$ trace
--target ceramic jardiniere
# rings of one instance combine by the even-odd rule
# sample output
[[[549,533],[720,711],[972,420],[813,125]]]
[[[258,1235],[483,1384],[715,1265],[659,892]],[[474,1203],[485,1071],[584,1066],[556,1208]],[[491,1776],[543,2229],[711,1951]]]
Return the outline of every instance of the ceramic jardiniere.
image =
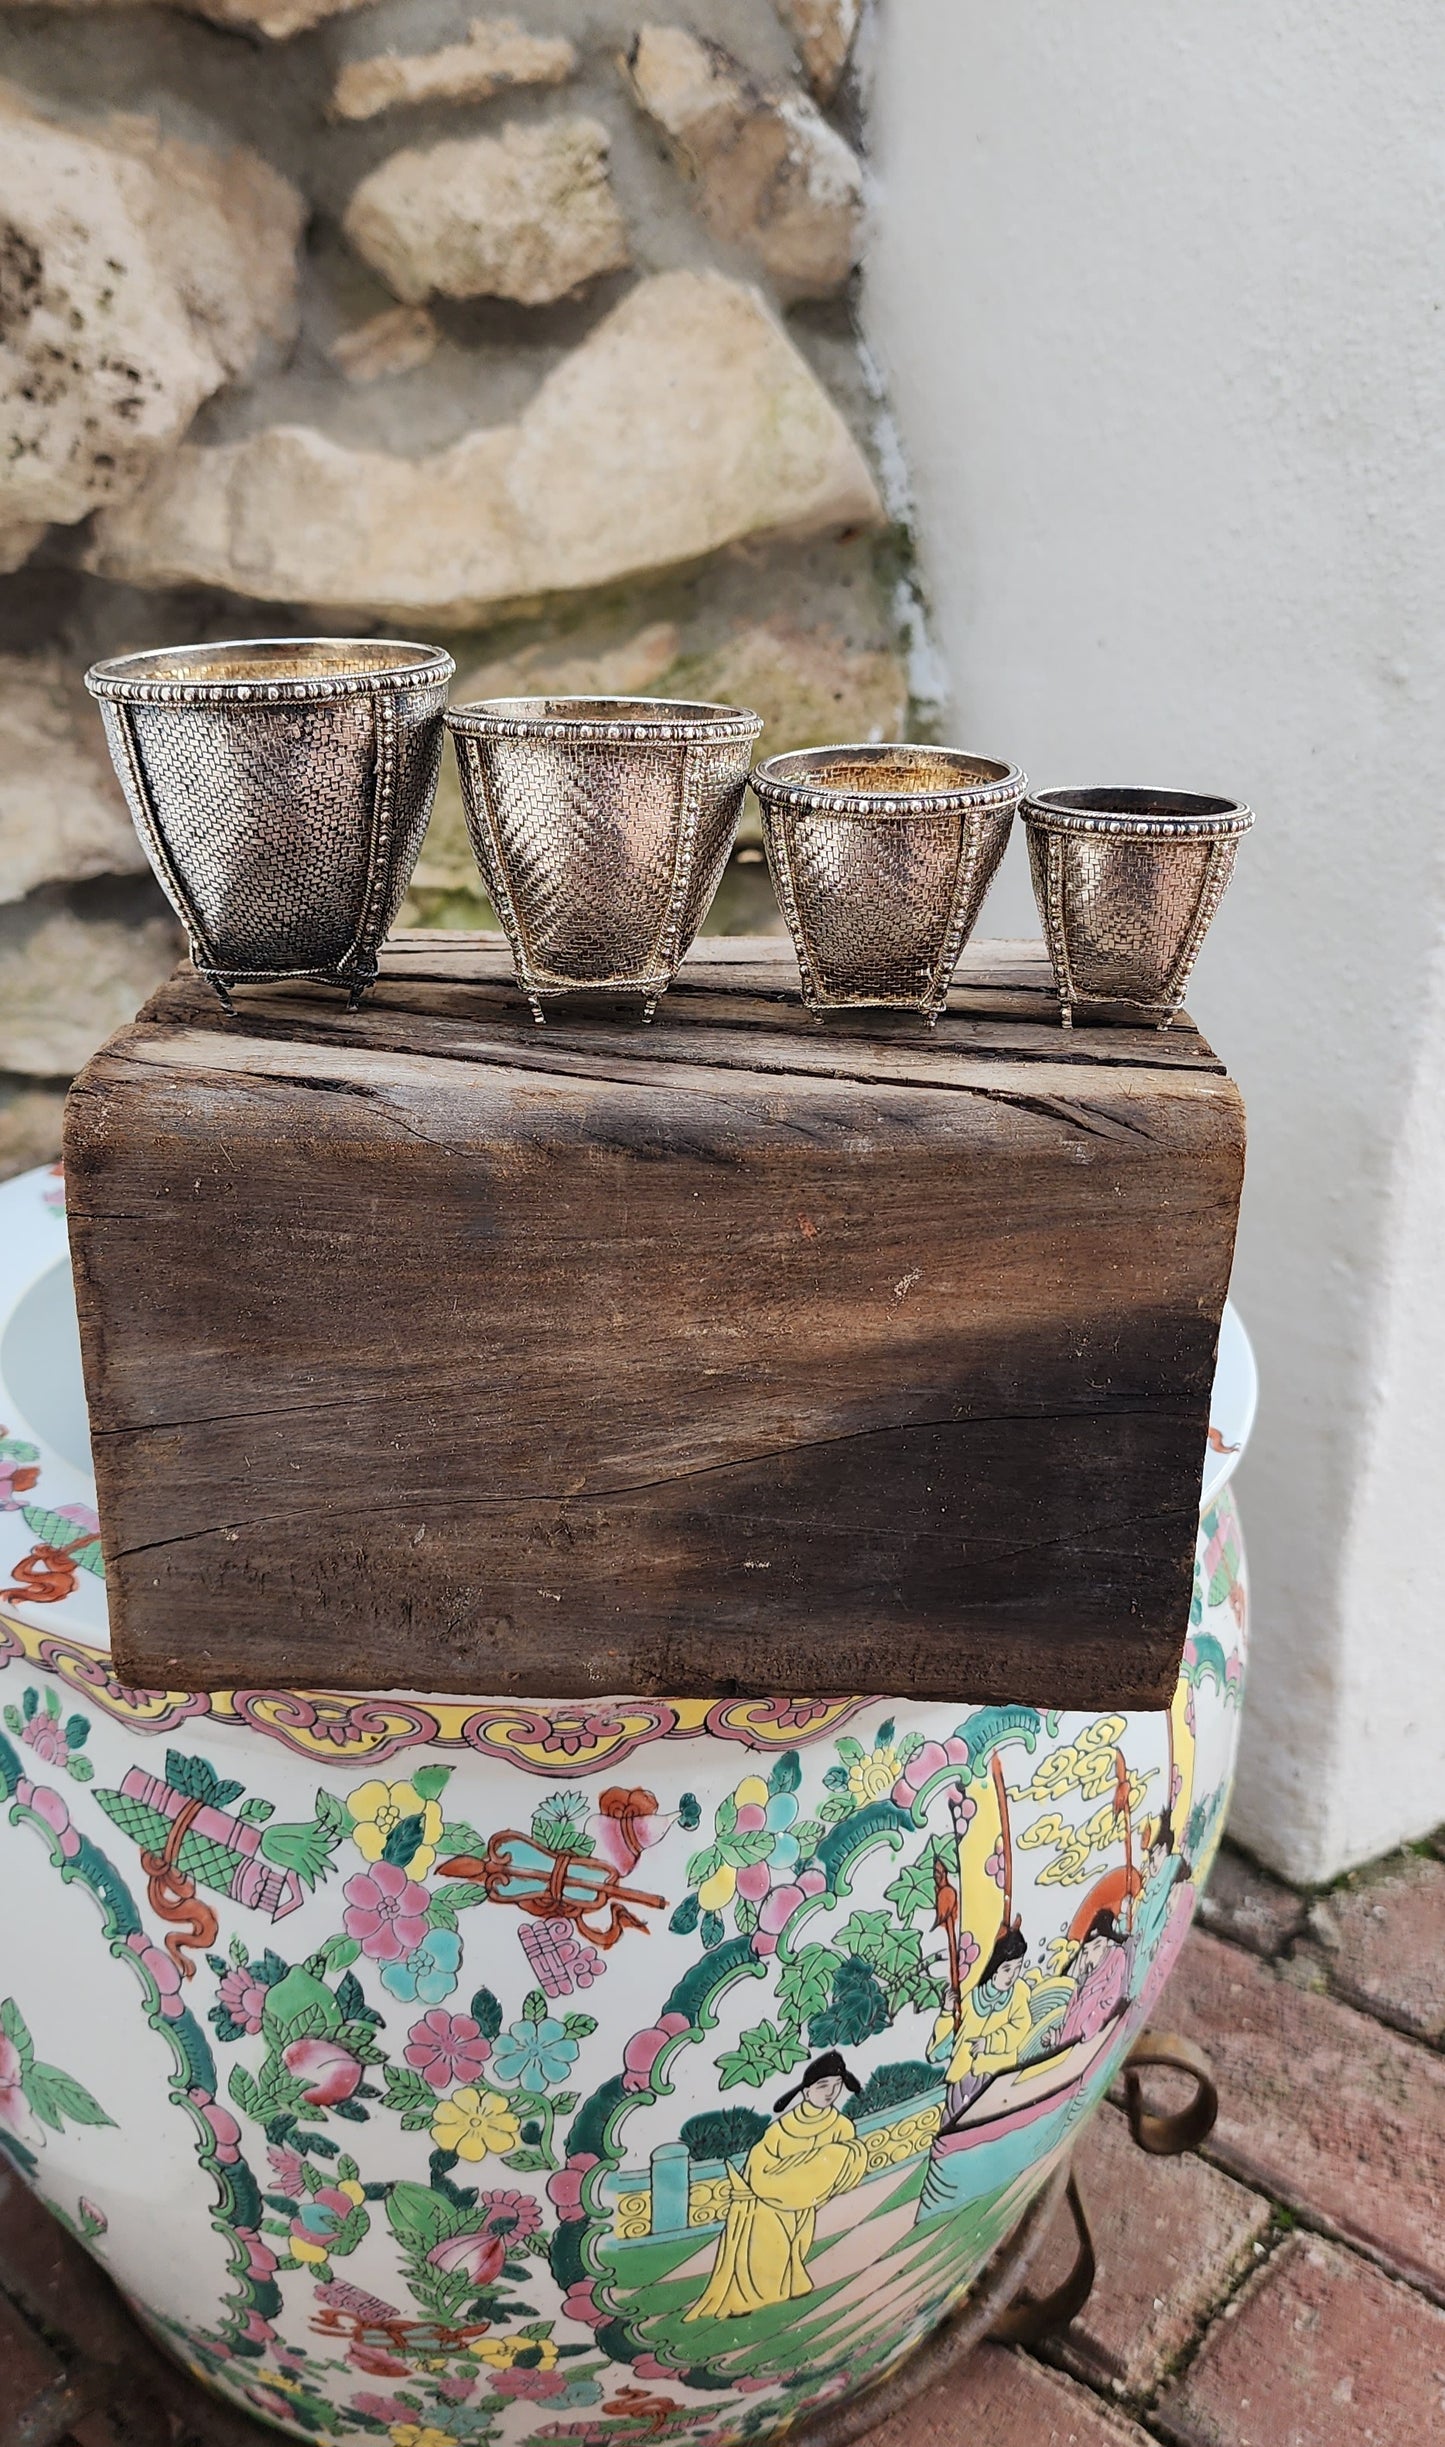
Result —
[[[728,2447],[875,2381],[950,2310],[1080,2133],[1175,1958],[1218,1839],[1235,1750],[1246,1616],[1240,1539],[1226,1480],[1249,1423],[1253,1371],[1238,1323],[1226,1318],[1184,1673],[1167,1711],[1074,1710],[765,1695],[717,1702],[593,1697],[540,1704],[253,1690],[136,1692],[111,1675],[58,1178],[37,1173],[0,1187],[0,1856],[6,1939],[0,1994],[0,2146],[106,2267],[159,2338],[212,2386],[293,2434],[444,2447],[451,2441]]]

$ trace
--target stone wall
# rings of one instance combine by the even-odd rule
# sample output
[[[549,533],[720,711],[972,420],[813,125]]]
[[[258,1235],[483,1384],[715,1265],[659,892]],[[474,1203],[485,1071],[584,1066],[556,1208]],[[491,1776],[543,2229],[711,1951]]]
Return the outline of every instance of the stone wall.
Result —
[[[165,8],[75,0],[0,12],[0,820],[0,1173],[54,1154],[65,1080],[170,965],[177,938],[135,842],[78,675],[94,656],[169,641],[319,631],[415,635],[452,648],[461,696],[554,689],[696,695],[752,704],[767,718],[766,747],[896,734],[911,722],[907,646],[918,626],[905,537],[886,503],[887,418],[855,336],[851,298],[865,227],[854,0],[515,0],[516,16],[477,16],[470,0],[184,0]],[[449,764],[404,921],[487,924]],[[776,920],[752,818],[709,924],[730,931]]]

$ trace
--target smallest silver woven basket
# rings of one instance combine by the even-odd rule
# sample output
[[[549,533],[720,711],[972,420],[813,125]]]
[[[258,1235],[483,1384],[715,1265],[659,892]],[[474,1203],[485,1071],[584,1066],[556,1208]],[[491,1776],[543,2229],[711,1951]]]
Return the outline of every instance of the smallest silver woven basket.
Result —
[[[797,950],[804,1002],[816,1013],[852,1005],[920,1010],[933,1025],[946,1004],[950,981],[1007,843],[1015,809],[1027,784],[1017,767],[952,749],[912,743],[864,743],[792,752],[766,761],[750,778],[761,807],[765,845],[777,895]]]
[[[1076,1008],[1167,1028],[1180,1007],[1200,948],[1233,872],[1239,840],[1255,821],[1249,807],[1227,799],[1163,790],[1105,787],[1035,793],[1023,803],[1034,889],[1060,999],[1063,1025],[1071,1025]]]
[[[538,697],[488,701],[451,708],[446,719],[457,754],[464,810],[479,869],[511,944],[517,977],[540,1024],[545,998],[586,990],[637,994],[649,1019],[690,946],[716,891],[735,838],[752,751],[763,724],[755,713],[713,704],[636,699]]]
[[[228,1007],[236,983],[315,978],[344,987],[354,1004],[377,974],[378,948],[407,890],[431,808],[443,743],[442,711],[454,661],[434,647],[389,639],[247,639],[155,650],[97,663],[85,683],[99,701],[112,757],[145,852],[189,937],[193,962]]]

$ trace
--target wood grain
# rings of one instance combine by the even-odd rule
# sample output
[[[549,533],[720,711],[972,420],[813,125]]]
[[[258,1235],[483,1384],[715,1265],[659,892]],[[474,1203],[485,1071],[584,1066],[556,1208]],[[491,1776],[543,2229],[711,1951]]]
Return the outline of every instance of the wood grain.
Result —
[[[978,945],[934,1037],[891,1013],[812,1022],[781,944],[708,943],[646,1029],[631,1006],[593,998],[535,1029],[499,945],[434,933],[393,942],[376,993],[353,1015],[321,989],[247,989],[236,1022],[183,970],[76,1081],[66,1122],[69,1205],[117,1668],[130,1681],[194,1688],[259,1682],[527,1695],[887,1692],[1063,1704],[1162,1705],[1185,1635],[1209,1388],[1244,1161],[1240,1098],[1194,1027],[1060,1031],[1041,949]]]

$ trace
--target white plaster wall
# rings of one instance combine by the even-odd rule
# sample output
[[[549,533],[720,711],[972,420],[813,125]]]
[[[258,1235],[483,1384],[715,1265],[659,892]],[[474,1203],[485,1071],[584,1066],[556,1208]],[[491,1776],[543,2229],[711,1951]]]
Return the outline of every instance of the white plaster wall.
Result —
[[[916,490],[924,566],[951,688],[950,735],[980,751],[1017,755],[1040,784],[1119,780],[1224,790],[1248,798],[1260,816],[1199,969],[1190,1003],[1245,1087],[1253,1137],[1235,1289],[1259,1348],[1265,1397],[1243,1484],[1258,1626],[1235,1832],[1286,1875],[1318,1880],[1445,1820],[1445,942],[1440,786],[1445,520],[1444,14],[1435,0],[1216,0],[1166,8],[1138,0],[884,0],[875,30],[871,136],[878,191],[865,320],[891,389]],[[1014,853],[984,922],[995,933],[1033,924],[1025,870]]]

